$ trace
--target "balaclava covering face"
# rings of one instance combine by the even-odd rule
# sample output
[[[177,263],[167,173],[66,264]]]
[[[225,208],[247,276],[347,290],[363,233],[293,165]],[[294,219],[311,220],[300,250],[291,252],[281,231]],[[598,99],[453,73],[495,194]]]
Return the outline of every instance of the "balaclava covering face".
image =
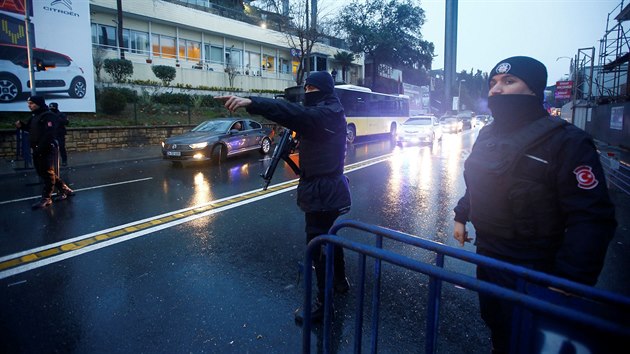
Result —
[[[334,82],[332,76],[328,72],[322,71],[314,72],[309,75],[306,80],[305,85],[311,85],[319,89],[319,91],[310,92],[305,94],[304,103],[305,106],[313,106],[327,95],[334,94]]]
[[[493,68],[490,72],[489,81],[496,75],[503,74],[510,74],[517,77],[525,82],[528,87],[536,95],[520,94],[505,94],[490,96],[488,98],[488,105],[495,120],[493,123],[498,131],[511,131],[548,114],[543,108],[544,94],[544,90],[546,86],[547,76],[547,71],[545,67],[541,62],[529,57],[520,56],[516,56],[502,60],[497,64]]]

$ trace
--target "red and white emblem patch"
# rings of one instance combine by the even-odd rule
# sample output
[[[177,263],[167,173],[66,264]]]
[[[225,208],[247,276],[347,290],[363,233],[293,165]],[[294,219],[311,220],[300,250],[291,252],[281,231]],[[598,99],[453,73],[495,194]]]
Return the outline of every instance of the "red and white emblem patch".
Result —
[[[575,168],[573,172],[576,176],[578,184],[578,188],[585,189],[589,190],[595,188],[599,183],[592,171],[591,167],[586,165],[582,165]]]
[[[50,121],[48,121],[47,124],[48,127],[52,127],[53,125],[54,124]]]

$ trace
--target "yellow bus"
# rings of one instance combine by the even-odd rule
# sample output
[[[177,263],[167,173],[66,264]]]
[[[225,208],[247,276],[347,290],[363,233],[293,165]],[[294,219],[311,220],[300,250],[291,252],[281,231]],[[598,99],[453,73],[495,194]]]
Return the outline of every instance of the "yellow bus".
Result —
[[[347,121],[347,139],[351,144],[357,137],[382,134],[389,134],[392,138],[396,138],[396,132],[399,125],[409,118],[409,97],[404,95],[396,95],[373,92],[368,88],[350,85],[337,85],[335,88],[336,93],[340,100],[345,112]]]
[[[372,92],[369,88],[351,85],[335,85],[335,91],[340,100],[345,112],[347,123],[347,140],[350,144],[355,141],[356,137],[384,134],[388,134],[395,140],[397,127],[409,118],[409,97],[404,95],[397,95]],[[290,101],[295,102],[302,102],[304,93],[303,86],[296,86],[285,89],[285,94],[280,96]]]

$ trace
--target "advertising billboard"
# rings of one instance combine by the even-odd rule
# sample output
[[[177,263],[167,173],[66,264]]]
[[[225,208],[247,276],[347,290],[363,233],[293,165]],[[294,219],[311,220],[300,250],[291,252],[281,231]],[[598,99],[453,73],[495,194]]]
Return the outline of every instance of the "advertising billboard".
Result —
[[[73,112],[95,112],[95,106],[89,1],[54,0],[24,0],[2,0],[0,4],[0,25],[2,29],[0,36],[0,111],[29,111],[25,101],[31,93],[31,84],[29,72],[27,45],[27,32],[31,35],[32,59],[31,64],[34,70],[35,89],[37,94],[44,96],[47,102],[58,102],[60,111]],[[29,31],[26,31],[26,11],[27,7],[29,11]]]
[[[555,98],[556,100],[563,99],[569,99],[572,97],[573,81],[557,81],[556,84]]]

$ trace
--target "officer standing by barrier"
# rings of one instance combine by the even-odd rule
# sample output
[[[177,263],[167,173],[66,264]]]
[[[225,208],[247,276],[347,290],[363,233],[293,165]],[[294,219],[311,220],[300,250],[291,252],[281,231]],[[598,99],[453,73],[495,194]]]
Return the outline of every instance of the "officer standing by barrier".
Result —
[[[349,211],[351,204],[351,198],[347,178],[343,175],[346,146],[346,121],[344,112],[339,100],[334,91],[334,83],[331,75],[327,72],[314,72],[306,79],[304,105],[287,101],[257,97],[244,98],[235,96],[215,97],[225,103],[225,107],[232,112],[244,106],[250,114],[259,114],[298,133],[300,138],[300,179],[297,191],[297,204],[305,212],[306,234],[307,243],[319,235],[328,233],[338,216]],[[325,260],[319,248],[313,258],[316,272],[318,292],[317,299],[311,317],[314,322],[322,321],[324,314]],[[334,289],[336,293],[346,293],[350,289],[345,274],[345,265],[342,247],[335,247],[334,264]],[[296,321],[301,322],[303,318],[302,312],[299,308],[296,312]]]
[[[56,128],[57,118],[55,114],[50,112],[42,96],[32,96],[27,99],[28,106],[32,113],[31,117],[26,123],[21,121],[16,121],[16,127],[29,132],[30,136],[30,148],[32,149],[34,166],[38,175],[44,181],[44,186],[41,199],[32,205],[33,209],[45,208],[52,204],[52,197],[53,189],[57,187],[59,201],[75,194],[58,175],[55,169],[58,164],[58,148],[56,140]]]
[[[594,285],[602,268],[608,245],[615,232],[616,224],[614,207],[609,198],[605,176],[592,138],[584,131],[558,118],[549,117],[543,106],[547,75],[546,67],[535,59],[519,56],[500,61],[490,72],[488,105],[495,121],[482,129],[465,164],[464,176],[467,189],[455,208],[454,238],[463,246],[465,242],[471,241],[465,228],[466,222],[471,221],[476,231],[476,249],[477,253],[589,285]],[[509,353],[513,304],[489,295],[479,293],[481,316],[491,330],[493,353]],[[477,278],[509,288],[516,288],[516,278],[495,269],[477,266]]]
[[[57,138],[59,150],[61,161],[61,166],[67,166],[67,160],[66,141],[65,137],[67,133],[66,126],[70,124],[66,114],[58,110],[58,103],[52,101],[49,106],[50,110],[57,115]]]

